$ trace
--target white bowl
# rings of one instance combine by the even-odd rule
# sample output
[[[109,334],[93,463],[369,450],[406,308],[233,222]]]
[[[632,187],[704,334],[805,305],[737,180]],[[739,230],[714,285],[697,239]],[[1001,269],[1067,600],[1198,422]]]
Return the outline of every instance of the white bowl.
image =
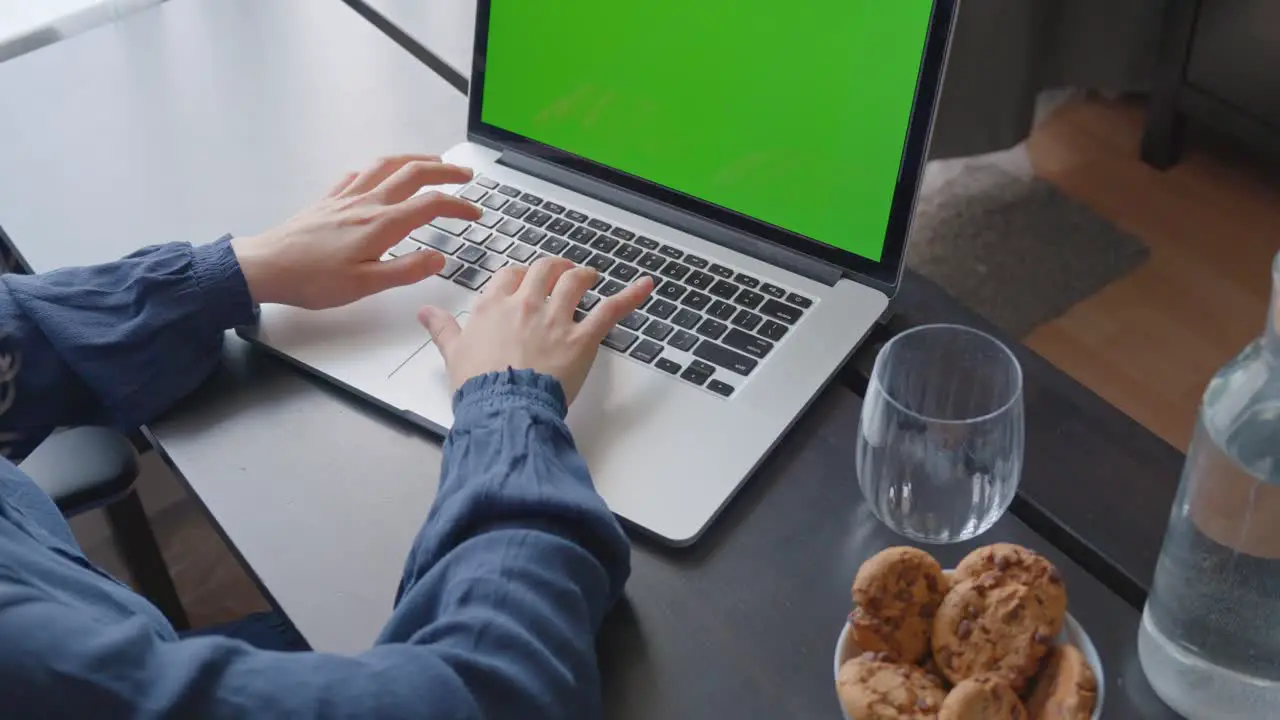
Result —
[[[1093,643],[1081,625],[1068,612],[1062,629],[1057,638],[1058,644],[1071,644],[1079,650],[1091,667],[1097,682],[1097,691],[1092,720],[1099,720],[1104,702],[1105,679],[1101,660]],[[860,655],[863,651],[859,648],[853,635],[851,625],[846,621],[836,644],[834,657],[833,676],[837,682],[842,664],[849,659]],[[844,714],[842,702],[841,711],[845,720],[858,720]]]

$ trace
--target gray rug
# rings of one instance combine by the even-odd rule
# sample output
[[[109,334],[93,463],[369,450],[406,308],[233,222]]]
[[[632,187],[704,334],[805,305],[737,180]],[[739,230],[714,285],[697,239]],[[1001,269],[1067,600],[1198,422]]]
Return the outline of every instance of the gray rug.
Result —
[[[1038,178],[1026,180],[997,167],[980,165],[966,169],[921,197],[908,251],[908,265],[935,282],[1013,337],[1023,338],[1037,326],[1057,317],[1074,305],[1140,266],[1150,253],[1140,241],[1058,191],[1052,184]]]

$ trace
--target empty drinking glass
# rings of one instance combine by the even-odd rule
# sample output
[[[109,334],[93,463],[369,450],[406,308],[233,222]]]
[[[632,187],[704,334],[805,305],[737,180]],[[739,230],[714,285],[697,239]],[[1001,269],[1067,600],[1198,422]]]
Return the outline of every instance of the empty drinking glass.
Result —
[[[933,325],[914,328],[891,339],[877,357],[862,410],[857,450],[857,469],[860,486],[874,514],[895,531],[915,541],[929,543],[959,542],[975,537],[991,527],[1009,506],[1019,481],[1023,458],[1024,434],[1021,367],[1010,350],[990,335],[960,325]]]

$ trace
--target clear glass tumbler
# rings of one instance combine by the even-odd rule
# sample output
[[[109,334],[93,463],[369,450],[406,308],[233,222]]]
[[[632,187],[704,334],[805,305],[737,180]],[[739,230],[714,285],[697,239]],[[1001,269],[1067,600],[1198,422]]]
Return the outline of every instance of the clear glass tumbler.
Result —
[[[1012,352],[995,338],[974,329],[955,325],[932,325],[915,328],[893,338],[878,354],[862,410],[857,449],[858,482],[874,514],[894,531],[922,543],[945,543],[966,541],[989,529],[1008,507],[1019,483],[1025,442],[1021,367]]]

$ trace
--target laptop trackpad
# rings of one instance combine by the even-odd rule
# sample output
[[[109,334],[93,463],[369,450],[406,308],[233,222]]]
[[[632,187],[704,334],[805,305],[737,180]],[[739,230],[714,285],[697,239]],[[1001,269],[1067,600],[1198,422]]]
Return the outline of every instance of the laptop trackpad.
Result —
[[[452,424],[452,385],[443,358],[433,340],[423,346],[395,370],[388,379],[389,392],[386,399],[443,430],[447,430]],[[470,316],[469,310],[457,314],[456,319],[464,328]]]

